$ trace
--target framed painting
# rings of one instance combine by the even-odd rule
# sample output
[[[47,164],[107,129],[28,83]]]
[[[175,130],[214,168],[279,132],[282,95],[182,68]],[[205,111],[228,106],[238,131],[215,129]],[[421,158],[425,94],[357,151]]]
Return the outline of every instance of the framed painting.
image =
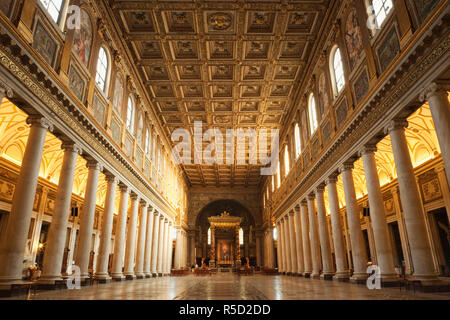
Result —
[[[347,118],[348,111],[348,107],[346,99],[344,99],[336,109],[335,114],[336,112],[336,122],[337,128],[340,128]]]
[[[345,28],[345,40],[349,57],[351,69],[353,69],[360,58],[363,52],[363,47],[362,34],[357,18],[356,10],[354,7],[349,13],[346,21]]]
[[[355,100],[356,104],[359,104],[364,97],[365,97],[369,90],[369,81],[368,77],[367,70],[368,69],[364,68],[360,75],[357,78],[353,85]]]
[[[393,27],[385,38],[381,43],[377,50],[377,52],[380,68],[382,72],[386,70],[398,54],[400,51],[400,45],[396,29],[397,28]]]
[[[94,117],[104,128],[105,124],[106,108],[104,104],[101,101],[101,100],[96,93],[94,96],[93,103],[94,113]]]
[[[81,18],[80,19],[80,28],[75,30],[73,38],[73,45],[72,49],[74,53],[77,57],[84,65],[88,65],[92,44],[93,34],[92,29],[92,25],[89,14],[83,9],[81,9],[80,14]]]
[[[57,49],[57,43],[50,35],[39,19],[35,27],[33,39],[33,47],[43,58],[48,64],[52,66],[53,64]]]
[[[69,87],[77,98],[81,101],[83,101],[85,89],[85,85],[86,85],[84,80],[81,76],[77,69],[75,68],[73,64],[71,64],[69,70],[69,75],[68,73],[69,81]]]

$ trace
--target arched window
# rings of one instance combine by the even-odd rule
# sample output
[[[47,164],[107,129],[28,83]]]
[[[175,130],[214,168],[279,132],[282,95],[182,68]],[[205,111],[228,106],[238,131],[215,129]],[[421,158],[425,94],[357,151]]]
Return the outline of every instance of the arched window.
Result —
[[[332,49],[331,56],[331,61],[330,66],[331,66],[330,70],[332,77],[331,77],[333,81],[333,90],[336,97],[340,92],[341,92],[345,85],[344,71],[343,68],[342,57],[340,51],[340,49],[336,46]]]
[[[244,239],[243,230],[241,227],[239,230],[239,244],[242,245],[244,244]]]
[[[276,226],[274,229],[273,227],[273,240],[277,240],[278,236],[277,238],[277,232],[278,234]]]
[[[207,238],[208,244],[209,245],[211,245],[211,230],[212,229],[208,228],[207,236],[208,240]]]
[[[308,105],[309,122],[311,135],[313,135],[317,129],[318,125],[317,114],[316,108],[316,104],[315,99],[313,94],[310,94]]]
[[[284,157],[285,171],[285,175],[286,177],[289,172],[290,168],[289,159],[289,155],[288,148],[289,147],[285,146],[284,153]]]
[[[41,3],[47,11],[56,24],[57,23],[58,23],[62,9],[63,9],[64,0],[40,0]]]
[[[295,148],[295,150],[296,159],[300,156],[301,152],[301,146],[300,131],[298,123],[296,123],[294,129]]]
[[[382,24],[393,7],[393,5],[392,0],[373,0],[371,1],[372,5],[372,12],[375,17],[376,27],[376,28],[380,28]]]
[[[131,132],[133,132],[134,128],[135,109],[133,100],[131,96],[129,96],[127,106],[127,112],[126,125],[127,129]]]
[[[106,92],[107,76],[108,76],[109,68],[109,61],[108,56],[104,47],[100,47],[99,54],[97,62],[96,78],[95,78],[97,86],[104,92]]]
[[[277,171],[277,188],[279,188],[281,183],[280,174],[281,174],[280,171],[280,163],[278,160]]]

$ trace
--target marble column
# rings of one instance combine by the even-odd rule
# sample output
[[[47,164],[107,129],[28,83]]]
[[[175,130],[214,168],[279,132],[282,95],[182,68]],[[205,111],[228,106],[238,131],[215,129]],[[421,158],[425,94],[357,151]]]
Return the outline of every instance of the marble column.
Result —
[[[374,146],[365,146],[360,153],[362,157],[367,188],[370,211],[370,217],[376,251],[377,260],[377,264],[380,269],[380,275],[382,283],[398,281],[398,277],[395,271],[393,256],[386,218],[383,197],[380,186],[375,157],[376,147]]]
[[[157,266],[159,247],[158,249],[159,241],[160,217],[160,215],[156,209],[155,208],[154,215],[154,226],[153,231],[154,229],[152,240],[152,249],[151,268],[151,272],[153,277],[157,277]]]
[[[133,193],[130,197],[131,199],[131,203],[130,216],[128,222],[126,248],[125,263],[124,274],[127,280],[132,280],[136,278],[134,269],[135,263],[136,238],[136,231],[137,226],[138,214],[139,200],[140,200],[138,195]]]
[[[97,192],[99,177],[99,172],[102,171],[102,166],[95,161],[92,160],[87,162],[88,171],[88,175],[84,199],[82,213],[80,219],[80,225],[78,243],[78,248],[76,254],[75,263],[80,269],[80,273],[81,281],[85,281],[85,279],[89,278],[89,273],[88,271],[90,254],[92,243],[92,237],[94,224]]]
[[[298,273],[298,263],[297,254],[296,239],[294,221],[294,210],[291,210],[288,214],[288,221],[290,244],[291,252],[290,250],[291,256],[291,263],[292,273],[295,275],[299,274]]]
[[[122,269],[123,269],[124,261],[125,250],[126,234],[127,212],[128,208],[129,190],[127,186],[123,184],[119,186],[120,192],[120,199],[118,219],[116,224],[115,237],[114,248],[113,263],[111,273],[111,277],[115,280],[119,281],[125,279]]]
[[[307,202],[309,221],[309,232],[311,251],[312,269],[311,278],[320,278],[320,251],[318,235],[317,226],[317,219],[315,211],[314,196],[313,194],[309,194]]]
[[[146,278],[148,278],[152,276],[151,268],[152,246],[154,220],[153,207],[149,205],[148,208],[147,228],[146,233],[146,243],[145,247],[144,264],[144,273]]]
[[[70,211],[75,168],[78,155],[82,152],[80,148],[72,142],[67,143],[63,143],[62,147],[64,154],[59,178],[54,208],[51,222],[47,238],[47,245],[45,250],[43,262],[42,275],[39,280],[40,283],[53,284],[58,280],[62,280],[61,270],[63,261],[65,243],[66,241],[67,227]]]
[[[425,222],[425,213],[420,198],[418,186],[416,181],[405,134],[405,128],[409,124],[405,121],[397,120],[393,120],[386,129],[390,136],[394,159],[395,166],[397,173],[400,196],[407,233],[410,246],[411,256],[413,264],[412,268],[413,272],[412,279],[419,280],[437,280],[437,272],[434,267],[432,255]]]
[[[282,246],[281,227],[281,223],[279,220],[277,223],[277,254],[278,272],[282,273],[283,271],[284,273],[283,256],[282,250],[283,250]]]
[[[160,221],[159,235],[158,246],[158,251],[157,268],[157,272],[159,276],[162,276],[162,272],[163,260],[162,262],[163,255],[165,231],[165,222],[168,220],[162,215],[161,214]]]
[[[364,281],[368,278],[367,267],[368,258],[361,228],[359,207],[357,203],[352,170],[353,168],[353,163],[346,163],[339,169],[342,175],[346,205],[347,218],[349,227],[349,233],[352,252],[352,257],[354,269],[353,274],[350,280],[358,282]]]
[[[324,185],[320,185],[316,190],[317,215],[319,228],[319,235],[321,251],[323,271],[321,277],[327,280],[331,280],[334,274],[334,269],[332,259],[330,242],[329,235],[328,225],[326,216],[326,212],[324,198]]]
[[[304,276],[309,278],[312,272],[311,250],[309,232],[309,223],[308,210],[306,200],[302,200],[300,207],[301,214],[302,236],[303,251],[304,261]]]
[[[288,216],[286,214],[283,219],[283,235],[285,248],[285,252],[286,260],[285,258],[286,264],[285,271],[288,275],[292,273],[292,261],[290,245],[288,220]]]
[[[273,228],[269,227],[268,240],[268,267],[272,269],[275,268],[274,261],[275,252],[273,234]]]
[[[349,273],[344,242],[343,232],[339,210],[339,205],[337,189],[336,182],[337,178],[334,176],[326,180],[328,195],[330,211],[333,241],[336,264],[336,272],[333,279],[340,281],[344,281],[350,278]]]
[[[305,271],[304,266],[304,256],[302,238],[302,233],[300,219],[301,219],[300,214],[300,206],[296,205],[294,209],[295,211],[294,217],[295,237],[296,244],[297,258],[297,271],[299,275],[303,275]]]
[[[46,118],[35,116],[27,118],[27,124],[30,124],[30,130],[21,166],[20,172],[18,176],[12,201],[11,211],[9,215],[6,229],[0,245],[0,284],[9,285],[9,283],[20,282],[22,278],[24,251],[26,245],[28,234],[36,192],[40,167],[47,132],[53,130],[53,126]]]
[[[168,228],[168,235],[167,246],[166,253],[167,251],[166,258],[166,266],[165,271],[169,276],[172,268],[171,262],[172,263],[173,248],[172,229],[172,223],[173,222],[169,221]]]
[[[442,158],[444,163],[448,186],[450,186],[450,105],[448,97],[448,85],[445,87],[437,83],[432,83],[426,87],[421,94],[421,101],[428,100],[431,113],[441,151]]]
[[[113,218],[115,202],[115,197],[116,189],[118,181],[114,176],[110,174],[106,174],[107,189],[106,193],[104,210],[102,218],[102,228],[100,238],[99,254],[97,258],[97,265],[96,269],[95,278],[102,282],[108,282],[111,278],[108,273],[108,268],[109,256],[111,252],[111,239],[113,223]]]
[[[256,236],[256,264],[259,268],[260,267],[262,266],[261,261],[261,237],[258,233]]]
[[[178,228],[176,230],[176,242],[175,247],[176,245],[175,252],[175,269],[180,269],[181,267],[181,257],[182,239],[181,230],[182,229]]]
[[[162,274],[165,275],[166,275],[167,271],[167,266],[168,248],[169,228],[169,222],[167,219],[164,224],[164,229],[163,248],[162,267]]]
[[[147,222],[148,214],[147,205],[145,201],[141,200],[140,204],[139,227],[138,240],[137,244],[136,259],[135,274],[138,279],[145,278],[144,269],[144,262],[145,248],[146,240],[147,226]]]

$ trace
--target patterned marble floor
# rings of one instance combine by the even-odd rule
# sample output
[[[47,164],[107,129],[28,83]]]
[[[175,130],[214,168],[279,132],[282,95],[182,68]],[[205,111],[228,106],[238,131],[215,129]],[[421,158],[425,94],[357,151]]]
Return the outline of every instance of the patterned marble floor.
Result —
[[[398,300],[425,299],[450,300],[450,293],[415,293],[395,288],[386,288],[379,290],[369,290],[366,286],[353,284],[279,275],[273,276],[260,275],[248,276],[238,276],[233,274],[221,273],[216,275],[196,277],[192,275],[181,277],[167,277],[118,282],[96,285],[79,289],[69,290],[39,291],[29,296],[17,297],[9,299],[58,300],[148,300],[199,300],[280,300],[377,300],[381,299]]]

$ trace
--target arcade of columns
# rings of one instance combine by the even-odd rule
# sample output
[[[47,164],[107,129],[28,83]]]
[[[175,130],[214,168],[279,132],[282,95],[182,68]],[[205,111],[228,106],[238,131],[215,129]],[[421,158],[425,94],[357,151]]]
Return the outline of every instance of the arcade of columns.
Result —
[[[355,157],[337,166],[334,172],[315,185],[308,193],[298,199],[291,209],[279,216],[276,222],[278,233],[278,242],[277,259],[280,273],[299,275],[307,277],[365,282],[368,276],[367,269],[368,258],[361,228],[360,214],[356,196],[352,170]],[[405,134],[405,129],[408,125],[406,119],[392,119],[384,129],[384,133],[390,136],[394,161],[398,177],[398,186],[402,208],[402,216],[406,230],[411,260],[411,279],[429,283],[438,282],[438,273],[434,266],[425,221],[425,214],[412,164]],[[376,250],[376,260],[379,268],[382,283],[386,285],[399,280],[395,271],[392,250],[389,239],[384,206],[375,158],[376,144],[364,145],[357,155],[362,158],[367,187],[371,224]],[[450,108],[447,88],[433,82],[420,95],[421,101],[427,101],[430,107],[441,151],[446,177],[443,182],[450,185]],[[338,174],[342,175],[344,190],[351,251],[351,258],[353,262],[353,274],[350,273],[344,241],[343,229],[340,218],[338,196],[336,183]],[[331,234],[328,228],[324,198],[324,190],[327,186],[331,221]],[[273,241],[270,228],[266,233],[267,248],[272,248]],[[273,250],[269,249],[267,263],[269,267],[274,265]],[[333,262],[331,242],[334,246],[335,265]]]
[[[82,150],[78,144],[61,135],[62,145],[64,153],[51,224],[49,229],[41,276],[38,282],[43,286],[53,286],[63,279],[62,270],[66,236],[69,217],[77,156],[83,156],[87,161],[88,174],[87,183],[79,229],[78,246],[74,260],[74,265],[79,267],[82,284],[90,284],[88,270],[100,171],[105,174],[107,185],[106,196],[100,236],[100,243],[94,277],[100,282],[158,276],[170,274],[171,267],[181,268],[187,265],[186,232],[181,228],[176,228],[176,237],[175,260],[172,264],[172,255],[174,222],[170,216],[158,210],[146,196],[138,194],[126,181],[121,181],[90,154]],[[6,229],[0,247],[0,290],[10,290],[14,285],[22,283],[23,259],[36,191],[46,134],[53,131],[54,126],[48,118],[40,115],[30,115],[27,119],[30,130],[11,206],[11,210]],[[115,194],[118,186],[120,191],[120,203],[114,239],[114,252],[111,246]],[[2,87],[0,99],[12,97],[12,90]],[[108,273],[109,256],[113,253],[111,274]],[[131,201],[131,211],[127,218],[128,201]]]

